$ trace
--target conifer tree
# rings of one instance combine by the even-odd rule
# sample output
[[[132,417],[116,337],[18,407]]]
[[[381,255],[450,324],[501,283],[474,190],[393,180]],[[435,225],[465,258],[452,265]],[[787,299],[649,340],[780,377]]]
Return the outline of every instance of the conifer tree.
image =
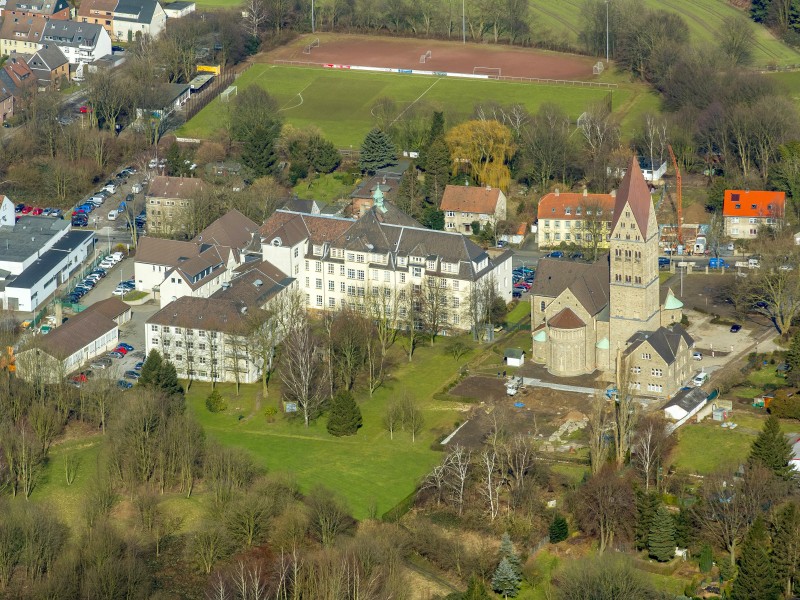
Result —
[[[793,455],[792,449],[782,431],[777,416],[771,415],[765,423],[762,431],[753,442],[749,459],[750,465],[759,463],[771,470],[781,479],[788,480],[793,477],[793,469],[789,463]]]
[[[242,150],[241,157],[243,165],[249,169],[255,178],[263,177],[272,173],[277,157],[275,150],[275,142],[280,132],[280,124],[270,127],[266,127],[260,126],[255,128],[245,140]]]
[[[653,521],[659,506],[660,502],[656,494],[639,491],[636,498],[637,520],[634,533],[635,537],[636,547],[640,550],[648,549],[648,540]]]
[[[352,435],[356,434],[358,429],[362,424],[362,416],[359,408],[352,394],[349,390],[342,390],[337,393],[332,400],[329,417],[327,425],[327,429],[330,434],[338,437]]]
[[[501,594],[504,598],[515,597],[519,591],[520,583],[520,577],[512,565],[507,558],[503,558],[500,562],[493,575],[492,582],[492,586],[495,592]]]
[[[699,568],[700,572],[705,573],[710,572],[713,566],[713,558],[712,551],[711,547],[706,543],[702,548],[699,557]]]
[[[156,382],[156,386],[166,394],[169,395],[182,395],[184,390],[178,379],[176,368],[172,362],[164,360],[161,365]]]
[[[144,386],[155,385],[157,382],[163,360],[162,355],[156,349],[152,349],[148,354],[142,368],[138,384]]]
[[[660,506],[653,517],[648,539],[648,548],[650,556],[660,562],[666,562],[672,559],[675,555],[675,524],[672,516],[665,506]]]
[[[362,172],[373,174],[380,168],[396,163],[396,150],[391,140],[387,134],[378,128],[373,128],[367,135],[362,143],[359,162],[359,167]]]
[[[781,510],[777,518],[773,540],[773,558],[777,578],[783,588],[786,597],[792,597],[794,584],[800,574],[800,510],[795,502],[791,502]]]
[[[426,169],[427,158],[429,150],[434,140],[441,138],[444,139],[445,126],[444,113],[440,111],[435,111],[432,116],[431,126],[428,135],[426,145],[422,148],[420,150],[418,161],[419,166],[424,170]]]
[[[470,578],[466,592],[462,596],[462,600],[491,600],[490,596],[483,579],[474,574]]]
[[[513,543],[508,533],[507,532],[502,535],[499,553],[500,560],[506,559],[514,569],[517,575],[521,576],[521,563],[517,554],[515,553]]]
[[[450,153],[444,138],[438,138],[433,141],[428,149],[425,178],[425,195],[428,200],[434,207],[438,209],[446,186],[450,180],[450,176],[452,165]]]
[[[416,168],[412,163],[404,173],[400,181],[395,199],[395,203],[400,210],[409,215],[418,217],[420,213],[420,202],[422,199],[422,187],[418,179]]]
[[[786,362],[789,369],[787,376],[791,383],[796,386],[800,379],[800,330],[798,330],[792,338],[791,343],[786,358]]]
[[[764,523],[760,515],[753,524],[744,542],[741,555],[738,564],[738,573],[734,582],[731,596],[732,600],[778,600],[781,595],[781,587],[776,577],[774,565],[769,550],[769,541]]]
[[[549,534],[550,542],[554,544],[566,540],[569,535],[568,524],[566,518],[560,514],[556,514],[549,527]]]

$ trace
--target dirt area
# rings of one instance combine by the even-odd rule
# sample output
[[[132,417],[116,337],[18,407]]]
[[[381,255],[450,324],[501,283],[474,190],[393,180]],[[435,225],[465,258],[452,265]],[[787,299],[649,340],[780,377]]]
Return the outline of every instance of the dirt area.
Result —
[[[502,76],[576,80],[587,80],[593,78],[592,72],[593,58],[549,52],[540,50],[491,46],[440,41],[348,35],[319,36],[320,46],[312,49],[310,54],[304,53],[304,48],[318,36],[309,35],[294,43],[269,53],[269,61],[278,60],[305,61],[322,64],[353,65],[403,69],[413,69],[472,74],[476,67],[500,69]],[[420,59],[429,50],[432,56],[423,64]]]
[[[580,421],[587,409],[588,399],[585,395],[540,388],[527,387],[520,390],[516,396],[510,397],[506,395],[503,380],[485,377],[469,377],[451,390],[449,394],[464,397],[479,398],[483,401],[480,406],[474,407],[467,418],[469,420],[458,432],[450,443],[463,445],[475,449],[481,447],[486,435],[498,424],[509,434],[523,433],[545,441],[567,421]],[[514,403],[523,403],[523,407],[515,408]]]
[[[528,361],[514,373],[524,377],[535,378],[545,382],[562,384],[563,385],[585,387],[591,388],[598,387],[602,389],[606,388],[608,382],[604,382],[600,377],[600,372],[595,372],[590,374],[567,377],[562,377],[553,375],[548,372],[545,366]]]

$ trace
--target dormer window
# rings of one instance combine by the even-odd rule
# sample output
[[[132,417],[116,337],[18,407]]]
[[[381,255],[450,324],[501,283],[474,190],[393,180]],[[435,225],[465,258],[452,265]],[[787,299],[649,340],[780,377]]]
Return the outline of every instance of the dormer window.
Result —
[[[313,254],[316,256],[321,256],[323,251],[323,249],[321,245],[314,245],[313,248]]]
[[[576,215],[579,216],[582,214],[582,209],[580,206],[576,208]]]
[[[736,204],[735,207],[737,209],[741,209],[741,204]]]
[[[757,205],[756,204],[752,204],[751,207],[751,209],[757,209]]]
[[[434,260],[428,260],[426,264],[427,264],[427,269],[430,270],[435,270],[436,266],[436,261]]]
[[[570,215],[571,213],[571,207],[565,207],[565,215]]]

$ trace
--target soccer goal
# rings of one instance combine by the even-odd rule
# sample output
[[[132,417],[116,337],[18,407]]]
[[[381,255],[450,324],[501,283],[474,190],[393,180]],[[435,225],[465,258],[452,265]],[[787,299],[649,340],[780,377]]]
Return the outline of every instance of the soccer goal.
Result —
[[[426,61],[431,59],[432,55],[432,54],[431,50],[428,50],[428,51],[420,56],[420,63],[424,64]]]
[[[228,87],[221,93],[220,97],[220,101],[224,103],[228,102],[231,96],[238,96],[238,87],[234,85]]]
[[[491,78],[497,78],[502,77],[501,68],[486,67],[482,67],[478,66],[473,68],[473,74],[478,75],[485,75]]]
[[[304,47],[303,52],[305,54],[311,54],[313,48],[319,47],[320,46],[320,42],[319,38],[317,38],[314,40],[309,44]]]
[[[595,75],[599,75],[603,73],[604,69],[604,64],[602,61],[598,61],[593,67],[593,74]]]

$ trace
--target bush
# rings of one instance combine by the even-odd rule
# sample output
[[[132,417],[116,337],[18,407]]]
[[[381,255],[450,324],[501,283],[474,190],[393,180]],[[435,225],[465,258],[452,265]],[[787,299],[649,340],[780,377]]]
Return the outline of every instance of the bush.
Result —
[[[227,403],[222,397],[218,390],[214,389],[209,395],[206,399],[205,403],[208,410],[213,413],[218,413],[223,411],[227,409]]]
[[[271,423],[275,421],[278,413],[278,409],[274,406],[269,406],[264,410],[264,414],[266,418],[267,422]]]
[[[556,544],[567,539],[569,534],[567,520],[561,515],[556,513],[550,525],[549,530],[550,543]]]

